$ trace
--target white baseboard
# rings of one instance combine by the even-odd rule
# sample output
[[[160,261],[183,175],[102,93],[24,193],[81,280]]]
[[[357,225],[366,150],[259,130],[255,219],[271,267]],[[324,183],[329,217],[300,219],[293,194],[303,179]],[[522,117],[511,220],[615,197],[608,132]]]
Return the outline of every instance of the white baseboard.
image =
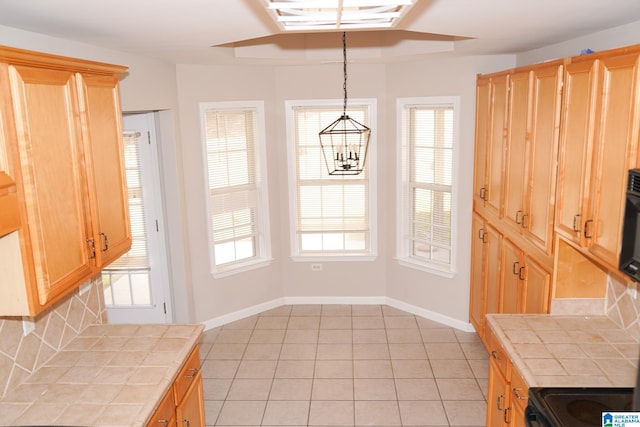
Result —
[[[276,299],[221,316],[203,322],[205,327],[205,331],[230,323],[234,321],[240,320],[283,305],[292,305],[297,304],[301,305],[316,304],[337,304],[360,305],[366,304],[375,305],[387,305],[430,320],[467,332],[476,332],[470,323],[461,321],[457,319],[391,298],[382,296],[368,296],[366,297],[285,297]]]

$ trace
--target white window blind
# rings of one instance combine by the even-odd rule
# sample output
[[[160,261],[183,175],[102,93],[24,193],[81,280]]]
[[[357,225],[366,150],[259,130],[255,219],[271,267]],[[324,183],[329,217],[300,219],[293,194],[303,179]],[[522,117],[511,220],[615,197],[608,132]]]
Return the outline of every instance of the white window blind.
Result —
[[[204,103],[203,108],[207,178],[207,186],[209,193],[209,211],[210,243],[215,271],[222,271],[247,262],[258,261],[266,255],[266,247],[260,238],[267,235],[265,230],[261,230],[260,216],[266,215],[266,196],[261,198],[259,193],[264,190],[260,188],[258,148],[258,111],[254,108],[227,108],[223,106]]]
[[[129,251],[111,264],[107,269],[111,270],[149,270],[149,258],[147,248],[147,239],[145,223],[144,197],[142,184],[139,153],[137,144],[141,136],[139,132],[135,133],[125,133],[123,138],[124,142],[124,155],[126,179],[128,194],[128,202],[132,241],[132,245]]]
[[[430,104],[427,99],[426,104],[407,104],[402,107],[402,166],[400,214],[402,238],[398,246],[400,251],[399,258],[441,271],[453,272],[453,241],[452,237],[454,161],[455,122],[456,112],[453,104]]]
[[[322,152],[318,135],[321,130],[342,114],[342,108],[338,105],[325,106],[297,105],[291,109],[293,135],[290,142],[295,171],[292,180],[294,206],[291,211],[295,219],[292,225],[293,255],[320,255],[324,256],[363,255],[372,255],[370,203],[370,180],[371,156],[367,161],[364,171],[360,175],[344,176],[329,176]],[[349,116],[361,123],[370,124],[369,106],[351,106],[346,112]]]

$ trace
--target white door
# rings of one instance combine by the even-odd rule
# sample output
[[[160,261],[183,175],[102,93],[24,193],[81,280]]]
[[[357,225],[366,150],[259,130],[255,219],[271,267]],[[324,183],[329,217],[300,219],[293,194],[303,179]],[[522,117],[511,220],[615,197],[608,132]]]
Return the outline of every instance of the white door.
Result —
[[[102,271],[102,276],[108,323],[171,323],[170,290],[169,285],[163,223],[158,158],[158,153],[154,112],[142,114],[127,114],[123,116],[126,179],[127,183],[132,237],[132,245],[131,250]]]

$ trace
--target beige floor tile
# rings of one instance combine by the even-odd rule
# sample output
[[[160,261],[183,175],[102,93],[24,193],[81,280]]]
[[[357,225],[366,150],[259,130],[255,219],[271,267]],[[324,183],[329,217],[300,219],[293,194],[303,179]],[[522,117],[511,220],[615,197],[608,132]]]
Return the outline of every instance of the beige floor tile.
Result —
[[[458,343],[425,343],[425,347],[427,352],[428,357],[430,360],[437,359],[466,359],[465,355],[460,344]]]
[[[398,402],[403,426],[434,426],[438,425],[445,426],[449,426],[443,404],[440,400],[424,401],[418,401],[414,400],[406,401],[400,401]]]
[[[315,378],[354,378],[354,364],[356,363],[349,360],[317,360],[315,364]]]
[[[240,360],[210,360],[208,359],[203,362],[201,370],[203,378],[234,378],[236,374],[238,368],[240,364]]]
[[[272,381],[271,379],[235,379],[232,383],[226,399],[227,401],[232,400],[267,400],[270,392]]]
[[[317,348],[317,344],[298,344],[286,343],[283,344],[280,356],[280,360],[315,360]]]
[[[481,401],[444,401],[443,403],[447,417],[451,426],[485,426],[486,420],[486,403]]]
[[[240,365],[236,374],[236,378],[261,379],[273,378],[277,364],[277,361],[247,361],[243,360]]]
[[[392,359],[427,359],[427,354],[423,344],[422,343],[418,344],[412,343],[402,344],[398,344],[390,343],[389,346],[390,355]]]
[[[308,426],[354,426],[354,401],[322,401],[312,400],[310,406]]]
[[[388,343],[385,329],[363,329],[359,330],[353,329],[353,343],[362,344],[384,344]]]
[[[440,395],[434,379],[396,379],[395,384],[397,392],[397,396],[398,400],[440,400]]]
[[[289,320],[289,316],[259,316],[254,329],[283,329],[287,328],[287,325]]]
[[[259,426],[262,420],[267,402],[265,401],[227,401],[224,402],[219,414],[217,424],[233,426]]]
[[[460,360],[458,359],[451,360],[438,359],[434,360],[430,360],[430,362],[435,378],[475,378],[467,360],[465,359]]]
[[[315,364],[313,360],[307,360],[303,361],[297,360],[279,360],[274,378],[313,378]]]
[[[415,316],[390,316],[384,315],[384,322],[386,329],[419,329],[416,321]]]
[[[214,343],[212,347],[207,356],[207,359],[226,360],[240,359],[242,358],[247,345],[245,344],[223,343]]]
[[[394,375],[395,378],[432,378],[434,377],[429,360],[409,360],[395,359],[391,361]]]
[[[344,344],[321,343],[317,345],[316,360],[353,360],[352,344]]]
[[[373,359],[389,359],[390,357],[388,344],[366,344],[368,343],[359,344],[353,343],[353,356],[354,360]]]
[[[404,329],[387,329],[387,338],[389,343],[418,343],[422,344],[422,338],[420,333],[417,328],[406,328]]]
[[[259,343],[263,344],[272,343],[283,343],[286,330],[284,329],[278,329],[274,330],[254,330],[250,338],[249,343]]]
[[[269,396],[269,400],[286,400],[290,401],[297,400],[310,400],[313,380],[311,379],[281,379],[277,378],[273,380]]]
[[[308,401],[268,401],[266,407],[263,420],[263,424],[268,425],[286,426],[295,425],[305,425],[308,419],[310,402]]]
[[[289,320],[288,329],[291,330],[318,330],[320,323],[320,316],[291,316]]]
[[[359,316],[352,318],[352,326],[354,330],[365,329],[385,329],[384,320],[382,316]]]
[[[353,333],[351,329],[320,329],[318,337],[318,343],[323,344],[351,344],[353,341]]]
[[[349,330],[352,329],[352,316],[332,316],[322,315],[320,323],[320,329],[345,329]]]
[[[351,310],[354,317],[361,316],[382,316],[382,306],[376,305],[362,304],[364,305],[353,305]]]
[[[354,378],[393,378],[393,372],[391,362],[388,358],[383,360],[357,360],[353,361]]]
[[[304,329],[296,330],[288,329],[285,335],[284,339],[284,343],[289,344],[314,344],[318,342],[318,330],[310,329]]]
[[[486,418],[486,400],[488,385],[488,355],[477,335],[455,329],[386,305],[287,305],[205,332],[202,341],[202,368],[207,427],[246,427],[409,426],[483,426]]]
[[[251,344],[251,343],[247,345],[243,358],[245,360],[276,360],[279,358],[282,344]]]
[[[390,379],[354,379],[354,386],[355,400],[397,400],[397,398],[394,380]]]
[[[352,379],[314,379],[311,398],[314,400],[330,401],[334,400],[349,401],[353,400],[354,394],[354,383]]]
[[[223,400],[225,399],[230,388],[231,387],[232,379],[219,379],[203,378],[203,392],[206,400]]]
[[[458,400],[463,401],[484,401],[484,396],[475,379],[436,379],[437,386],[443,401],[454,401]]]
[[[291,316],[318,316],[321,314],[322,306],[318,304],[309,304],[305,305],[293,305],[291,312]]]
[[[440,343],[453,342],[458,342],[452,328],[421,328],[420,330],[423,340],[423,342],[427,343],[442,342]]]
[[[377,402],[367,401],[355,401],[355,422],[357,426],[401,426],[400,414],[397,401],[393,400],[394,401],[381,401]]]

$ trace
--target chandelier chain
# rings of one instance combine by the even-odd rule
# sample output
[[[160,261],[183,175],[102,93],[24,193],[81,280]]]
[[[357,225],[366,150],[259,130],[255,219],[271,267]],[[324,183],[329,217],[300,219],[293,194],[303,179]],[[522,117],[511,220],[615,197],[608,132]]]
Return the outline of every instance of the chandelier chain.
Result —
[[[343,111],[343,115],[346,115],[347,101],[347,62],[346,39],[346,32],[343,32],[342,40],[343,42],[343,65],[344,79],[343,88],[344,96]]]

